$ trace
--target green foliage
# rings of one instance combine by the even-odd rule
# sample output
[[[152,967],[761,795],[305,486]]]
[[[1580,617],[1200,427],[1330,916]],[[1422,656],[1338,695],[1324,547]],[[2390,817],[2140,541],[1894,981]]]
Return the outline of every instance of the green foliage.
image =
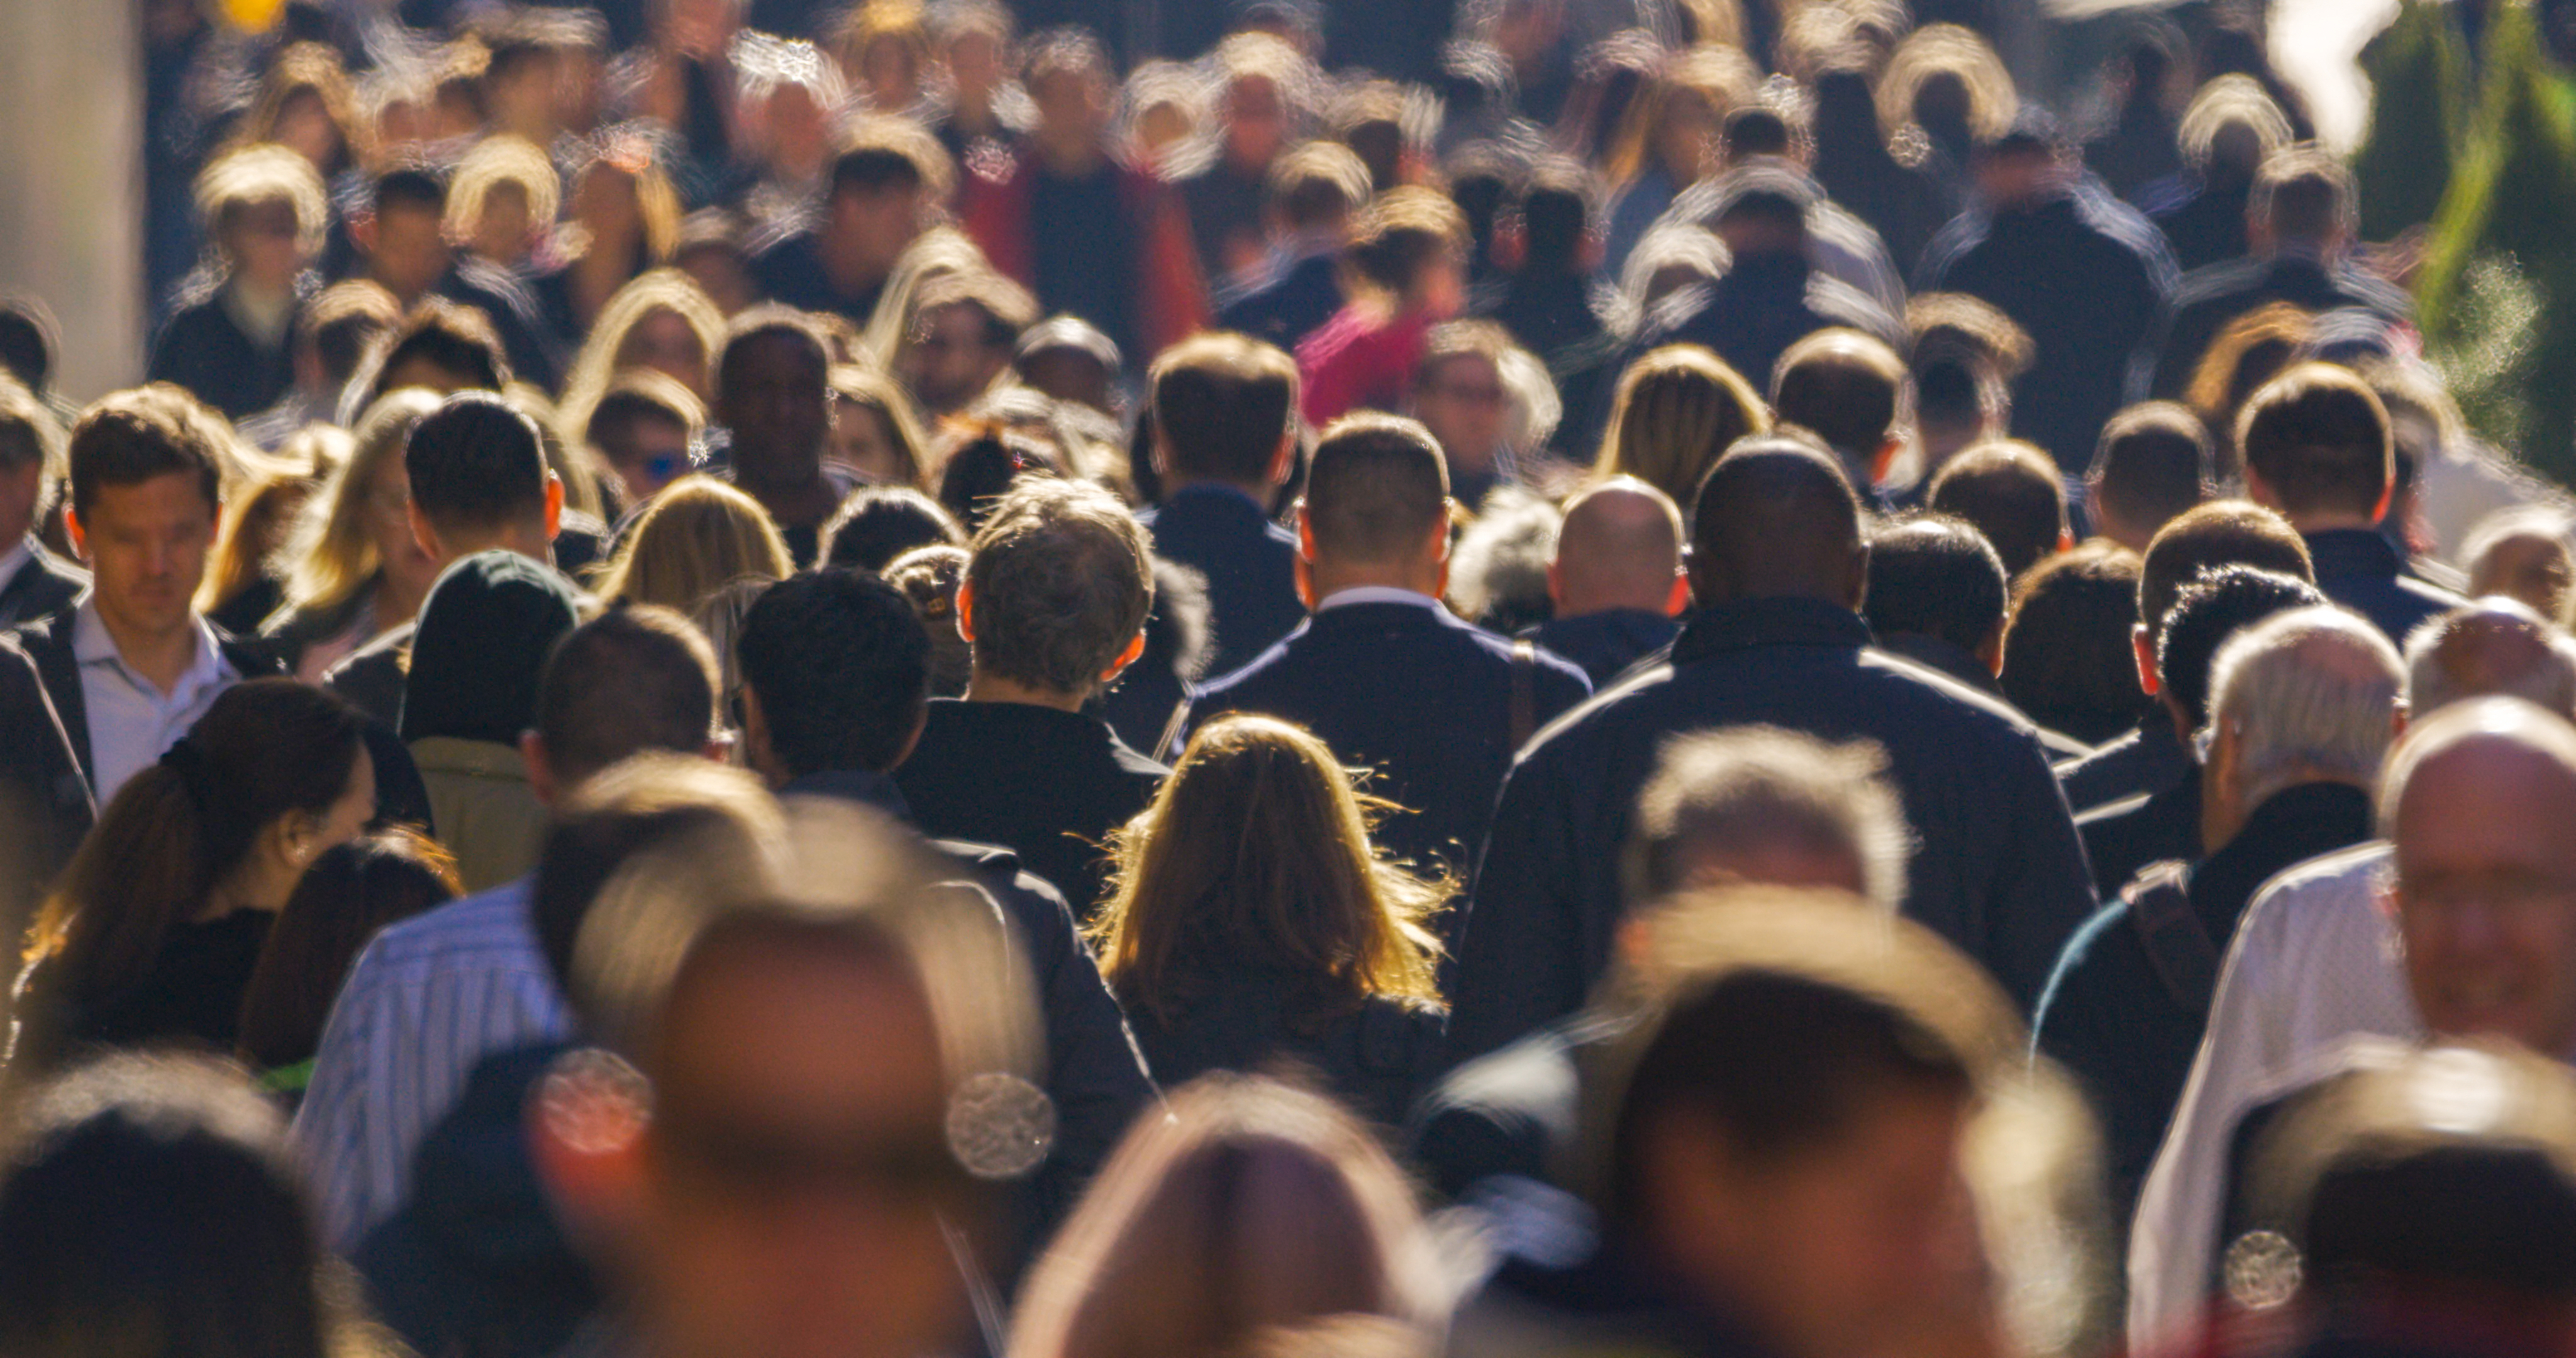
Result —
[[[2511,255],[2485,254],[2472,261],[2464,272],[2458,303],[2458,340],[2430,354],[2445,384],[2471,425],[2500,447],[2521,447],[2534,418],[2528,393],[2535,372],[2541,312],[2540,296]]]
[[[2360,190],[2361,232],[2366,240],[2387,240],[2434,217],[2450,182],[2470,91],[2464,40],[2449,5],[2438,0],[2406,0],[2396,20],[2365,49],[2361,61],[2373,85],[2369,132],[2351,162]]]

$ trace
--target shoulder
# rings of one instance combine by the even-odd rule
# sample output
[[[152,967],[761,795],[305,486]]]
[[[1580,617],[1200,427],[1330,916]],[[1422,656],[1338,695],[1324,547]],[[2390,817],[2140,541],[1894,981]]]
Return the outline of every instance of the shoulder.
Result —
[[[1981,733],[1999,741],[2015,738],[2038,749],[2038,728],[2025,717],[2001,701],[1918,664],[1872,646],[1860,652],[1859,670],[1874,677],[1891,702],[1907,705],[1923,719],[1950,722],[1962,730]]]
[[[2093,1006],[2102,974],[2118,952],[2118,940],[2128,934],[2132,908],[2126,899],[2116,899],[2102,906],[2071,935],[2062,950],[2034,1014],[2033,1025],[2044,1043],[2056,1043],[2067,1035],[2069,1017]]]
[[[2205,265],[2182,275],[2175,297],[2177,308],[2204,308],[2216,303],[2230,301],[2258,290],[2266,280],[2269,273],[2264,262],[2247,257]]]
[[[512,962],[544,964],[530,911],[529,880],[521,879],[456,900],[385,928],[366,947],[364,977],[374,985],[422,984],[443,972],[485,963]],[[358,990],[358,973],[353,972],[350,990]]]

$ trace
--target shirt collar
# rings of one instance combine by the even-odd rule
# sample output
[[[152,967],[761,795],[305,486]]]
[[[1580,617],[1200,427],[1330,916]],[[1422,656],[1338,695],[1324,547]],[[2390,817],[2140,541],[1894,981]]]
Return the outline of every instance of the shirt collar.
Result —
[[[76,660],[83,666],[106,663],[124,664],[121,652],[98,612],[94,595],[84,597],[74,613],[73,649]],[[192,614],[190,620],[196,634],[197,648],[189,669],[181,676],[174,692],[230,677],[237,677],[222,651],[220,642],[202,616]]]
[[[1343,607],[1370,604],[1399,604],[1437,610],[1443,607],[1440,601],[1428,595],[1405,589],[1383,586],[1356,586],[1336,591],[1322,599],[1315,607],[1315,612],[1320,613]]]

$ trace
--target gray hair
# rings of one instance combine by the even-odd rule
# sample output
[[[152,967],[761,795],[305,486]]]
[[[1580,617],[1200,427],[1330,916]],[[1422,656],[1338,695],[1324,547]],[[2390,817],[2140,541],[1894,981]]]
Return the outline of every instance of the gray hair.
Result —
[[[2313,605],[2277,614],[2230,637],[2212,663],[2211,730],[2234,725],[2243,741],[2239,766],[2243,798],[2249,807],[2292,784],[2322,775],[2369,786],[2377,777],[2392,740],[2404,673],[2398,651],[2373,625],[2340,608]]]
[[[1663,742],[1655,772],[1641,790],[1630,844],[1626,884],[1632,901],[1650,900],[1684,886],[1693,856],[1785,840],[1847,854],[1858,864],[1867,899],[1892,912],[1902,903],[1913,839],[1884,749],[1874,741],[1828,742],[1804,733],[1763,724],[1677,734]]]
[[[1452,553],[1448,601],[1464,617],[1485,626],[1517,626],[1521,619],[1545,619],[1549,600],[1548,574],[1562,525],[1562,512],[1545,498],[1505,484],[1490,494],[1483,510],[1459,537]]]
[[[2492,596],[2429,619],[2411,632],[2405,645],[2409,710],[2419,717],[2462,700],[2483,696],[2519,697],[2563,717],[2576,716],[2576,643],[2520,602]]]

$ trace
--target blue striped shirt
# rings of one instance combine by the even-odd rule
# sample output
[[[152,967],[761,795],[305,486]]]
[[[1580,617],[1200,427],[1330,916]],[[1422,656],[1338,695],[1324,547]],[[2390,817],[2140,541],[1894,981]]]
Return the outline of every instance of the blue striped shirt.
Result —
[[[333,1007],[293,1131],[314,1184],[329,1242],[346,1253],[408,1199],[415,1153],[439,1119],[452,1109],[475,1065],[493,1053],[569,1036],[571,1019],[536,936],[530,912],[530,880],[522,877],[387,928],[363,950]]]

